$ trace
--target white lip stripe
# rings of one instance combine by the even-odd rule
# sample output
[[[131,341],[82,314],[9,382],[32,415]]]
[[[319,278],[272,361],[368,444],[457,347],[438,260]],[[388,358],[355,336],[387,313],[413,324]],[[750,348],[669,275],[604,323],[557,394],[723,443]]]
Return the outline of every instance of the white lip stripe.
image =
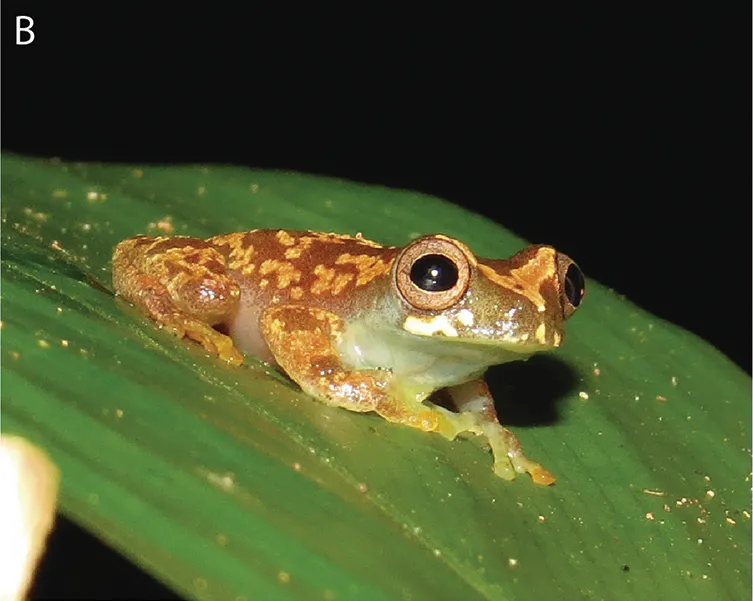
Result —
[[[458,313],[456,318],[458,322],[467,327],[473,326],[475,320],[473,314],[470,310],[466,309],[461,309]]]
[[[458,332],[449,321],[445,315],[438,315],[428,320],[424,320],[414,316],[407,317],[403,325],[404,330],[417,335],[430,336],[434,334],[439,333],[449,337],[458,337]]]

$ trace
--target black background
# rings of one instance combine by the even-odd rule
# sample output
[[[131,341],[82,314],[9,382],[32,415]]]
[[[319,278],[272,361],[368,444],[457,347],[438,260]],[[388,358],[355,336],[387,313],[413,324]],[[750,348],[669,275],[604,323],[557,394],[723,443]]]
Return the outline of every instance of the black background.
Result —
[[[533,242],[548,242],[575,258],[589,277],[608,285],[654,314],[688,328],[718,347],[750,374],[751,361],[751,225],[749,129],[750,63],[739,58],[749,56],[749,12],[735,14],[720,6],[682,6],[582,10],[543,5],[535,13],[477,12],[456,7],[446,15],[434,7],[381,16],[362,7],[356,15],[323,8],[313,15],[291,5],[284,14],[270,14],[250,5],[215,5],[144,4],[3,2],[2,148],[7,151],[67,159],[145,163],[220,162],[304,171],[432,193],[484,214]],[[165,597],[171,594],[65,521],[59,523],[35,586],[34,597]],[[27,46],[15,46],[14,17],[20,13],[34,17],[35,42]]]

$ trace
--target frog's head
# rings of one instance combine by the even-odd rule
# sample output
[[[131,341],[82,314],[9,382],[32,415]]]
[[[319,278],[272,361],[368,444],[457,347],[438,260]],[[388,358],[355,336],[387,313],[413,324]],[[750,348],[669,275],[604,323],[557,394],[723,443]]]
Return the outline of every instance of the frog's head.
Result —
[[[497,347],[510,351],[529,353],[559,346],[564,338],[564,322],[578,309],[584,295],[584,277],[577,265],[568,257],[549,246],[541,245],[527,247],[507,260],[478,259],[465,244],[443,235],[437,234],[416,239],[404,248],[396,258],[393,269],[393,283],[403,302],[402,329],[414,335],[425,337],[435,337]]]

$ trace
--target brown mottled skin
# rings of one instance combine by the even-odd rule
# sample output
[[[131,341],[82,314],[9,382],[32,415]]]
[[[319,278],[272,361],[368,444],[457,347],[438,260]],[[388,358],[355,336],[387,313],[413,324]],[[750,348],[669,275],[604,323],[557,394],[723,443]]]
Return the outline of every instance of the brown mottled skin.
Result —
[[[190,337],[231,365],[244,361],[239,349],[280,367],[308,393],[323,402],[359,412],[373,411],[389,420],[453,438],[462,431],[487,436],[495,456],[495,471],[506,479],[518,472],[529,472],[536,482],[549,485],[555,479],[547,470],[525,457],[515,436],[499,424],[491,395],[480,376],[487,365],[561,344],[564,320],[575,310],[563,298],[563,272],[573,262],[550,247],[533,246],[506,260],[477,259],[463,243],[440,235],[413,242],[415,250],[443,248],[463,266],[468,277],[454,289],[434,295],[413,288],[400,264],[402,248],[386,247],[362,238],[305,231],[256,230],[201,239],[188,237],[154,238],[139,236],[120,242],[113,255],[113,281],[116,292],[177,335]],[[434,390],[446,387],[460,413],[451,413],[425,400]],[[437,303],[443,293],[451,300],[437,309],[420,307],[420,302]]]
[[[368,305],[366,298],[374,298],[374,288],[364,286],[389,271],[398,249],[379,245],[364,239],[339,235],[279,230],[254,230],[247,232],[220,235],[205,239],[178,236],[157,238],[140,236],[125,240],[117,246],[113,259],[113,284],[116,291],[164,325],[198,341],[230,363],[241,363],[243,359],[226,337],[205,327],[227,325],[236,314],[243,290],[248,303],[261,307],[276,305],[296,305],[324,309],[337,315],[351,314],[353,308]],[[274,361],[267,352],[260,352],[265,360]],[[199,316],[202,324],[194,323],[193,315]],[[202,294],[202,290],[212,290],[212,295]]]

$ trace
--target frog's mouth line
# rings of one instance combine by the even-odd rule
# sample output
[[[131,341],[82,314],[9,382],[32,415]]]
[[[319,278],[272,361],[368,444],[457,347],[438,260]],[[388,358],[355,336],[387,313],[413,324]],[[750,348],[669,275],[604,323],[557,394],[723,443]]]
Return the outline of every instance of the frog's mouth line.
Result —
[[[479,337],[477,338],[469,336],[463,338],[447,336],[442,333],[436,333],[429,335],[413,335],[418,338],[429,339],[440,339],[444,342],[448,342],[457,346],[472,347],[476,348],[483,347],[486,349],[495,348],[505,352],[512,352],[518,354],[525,355],[537,352],[541,352],[552,350],[553,346],[523,339],[492,339],[485,337]]]
[[[403,330],[400,334],[403,339],[401,343],[405,347],[415,346],[418,351],[428,344],[442,344],[452,348],[456,354],[459,350],[464,355],[498,355],[505,356],[512,354],[519,356],[552,350],[552,345],[542,344],[534,340],[509,338],[491,338],[485,335],[479,335],[475,336],[471,333],[464,333],[462,337],[456,336],[449,336],[442,332],[435,332],[427,334],[418,334]]]

